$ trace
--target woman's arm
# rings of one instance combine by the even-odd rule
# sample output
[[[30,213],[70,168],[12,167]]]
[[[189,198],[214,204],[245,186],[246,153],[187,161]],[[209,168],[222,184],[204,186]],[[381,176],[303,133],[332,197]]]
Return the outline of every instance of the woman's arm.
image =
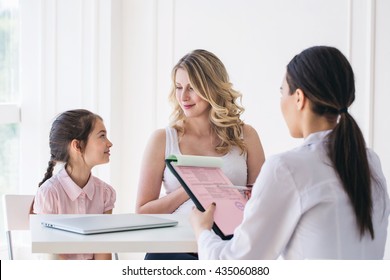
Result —
[[[300,196],[293,178],[289,169],[285,163],[281,162],[279,158],[269,158],[263,167],[258,179],[253,187],[252,196],[246,205],[244,211],[244,219],[234,232],[234,237],[229,240],[223,240],[210,230],[213,220],[214,209],[218,209],[218,203],[216,206],[210,205],[205,212],[201,212],[194,208],[190,217],[191,224],[198,242],[199,259],[276,259],[285,249],[299,221],[302,214]]]
[[[101,253],[97,254],[94,254],[94,260],[112,260],[112,254],[110,253]]]
[[[260,172],[262,166],[265,160],[265,156],[261,142],[257,132],[252,126],[245,124],[244,127],[244,140],[247,147],[247,165],[248,171],[247,180],[247,184],[253,184],[256,180]]]
[[[153,134],[150,139],[145,150],[141,168],[136,205],[136,213],[172,213],[184,202],[189,199],[183,188],[181,188],[159,199],[165,166],[165,152],[166,136],[165,129],[160,129]]]

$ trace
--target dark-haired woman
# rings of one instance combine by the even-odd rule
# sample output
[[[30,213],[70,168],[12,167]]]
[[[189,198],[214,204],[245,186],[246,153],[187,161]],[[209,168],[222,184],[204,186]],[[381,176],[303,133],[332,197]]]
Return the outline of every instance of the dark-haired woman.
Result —
[[[292,137],[304,139],[302,145],[292,150],[271,157],[266,160],[252,190],[252,196],[245,208],[243,223],[235,230],[233,239],[225,242],[211,231],[214,209],[219,206],[211,205],[204,214],[193,209],[191,220],[198,241],[199,259],[206,259],[380,259],[384,256],[389,214],[389,199],[386,183],[378,156],[372,150],[367,148],[361,131],[348,110],[355,98],[355,87],[353,70],[344,55],[334,47],[317,46],[305,50],[293,58],[287,66],[287,70],[281,88],[281,110]]]

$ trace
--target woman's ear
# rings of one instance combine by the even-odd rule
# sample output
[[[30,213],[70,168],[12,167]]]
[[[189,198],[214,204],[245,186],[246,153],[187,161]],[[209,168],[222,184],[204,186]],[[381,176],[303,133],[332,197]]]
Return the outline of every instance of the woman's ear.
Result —
[[[296,102],[297,110],[301,110],[304,109],[306,102],[306,97],[304,93],[301,89],[298,88],[296,91]]]

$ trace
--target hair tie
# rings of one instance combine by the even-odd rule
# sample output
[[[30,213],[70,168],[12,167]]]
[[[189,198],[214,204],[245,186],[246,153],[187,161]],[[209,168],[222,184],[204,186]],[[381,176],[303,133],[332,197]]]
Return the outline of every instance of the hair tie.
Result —
[[[347,107],[343,107],[345,108],[341,108],[339,111],[339,114],[346,113],[348,113],[348,108]]]

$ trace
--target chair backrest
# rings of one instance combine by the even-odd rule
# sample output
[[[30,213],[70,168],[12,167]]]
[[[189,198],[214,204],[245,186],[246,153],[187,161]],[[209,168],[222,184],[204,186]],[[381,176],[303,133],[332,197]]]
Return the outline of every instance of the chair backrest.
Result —
[[[31,205],[35,196],[33,195],[6,194],[5,194],[4,193],[3,198],[4,225],[6,231],[19,230],[29,230],[29,218]]]
[[[10,260],[14,259],[13,253],[13,249],[11,232],[15,230],[30,230],[29,218],[31,207],[34,197],[34,195],[5,194],[3,197],[3,206],[4,220],[4,224],[7,240],[9,258]]]

